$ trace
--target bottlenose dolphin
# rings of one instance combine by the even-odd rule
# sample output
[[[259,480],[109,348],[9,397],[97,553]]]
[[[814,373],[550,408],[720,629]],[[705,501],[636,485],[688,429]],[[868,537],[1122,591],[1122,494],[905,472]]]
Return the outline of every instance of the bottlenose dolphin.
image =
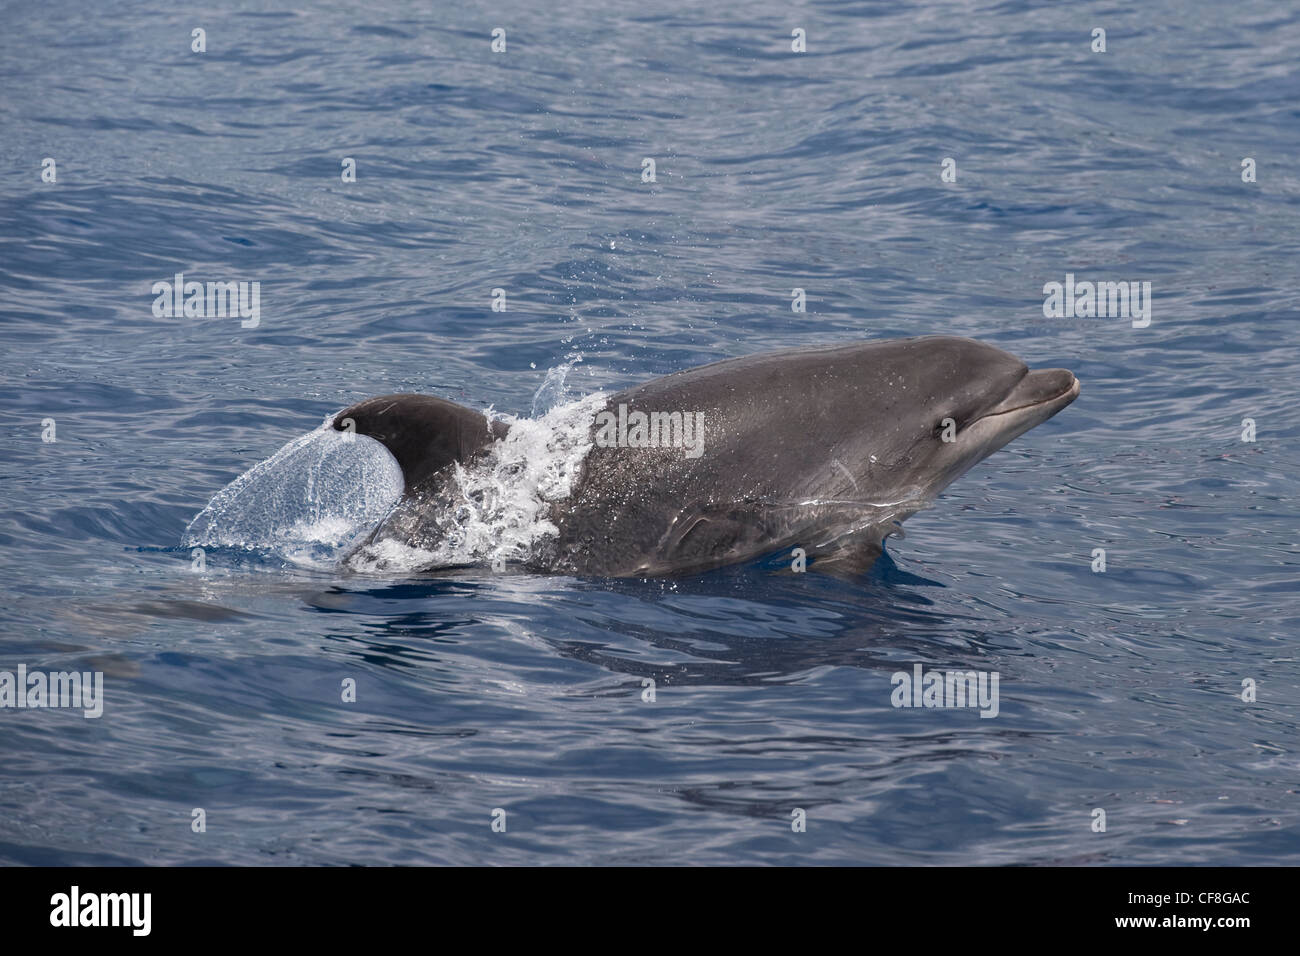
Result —
[[[993,346],[963,338],[937,336],[760,353],[674,373],[619,392],[606,400],[590,424],[591,445],[568,496],[549,505],[554,530],[524,562],[533,570],[613,577],[656,576],[697,572],[801,547],[809,569],[851,576],[867,569],[881,552],[883,539],[970,467],[1068,405],[1079,393],[1079,381],[1066,369],[1029,370],[1021,360]],[[359,551],[386,540],[430,551],[455,523],[455,475],[490,453],[509,431],[505,424],[446,400],[425,395],[388,395],[362,401],[336,414],[332,427],[375,438],[392,453],[406,478],[403,497]]]

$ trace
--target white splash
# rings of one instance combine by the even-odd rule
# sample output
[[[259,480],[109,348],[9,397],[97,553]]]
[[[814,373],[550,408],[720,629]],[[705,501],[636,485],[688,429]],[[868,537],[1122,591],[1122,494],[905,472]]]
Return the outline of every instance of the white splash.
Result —
[[[452,502],[442,513],[428,516],[442,531],[439,541],[428,551],[391,539],[379,539],[358,550],[346,563],[356,572],[398,572],[459,565],[490,565],[498,568],[508,562],[526,561],[543,540],[559,532],[548,516],[552,503],[569,497],[584,460],[593,446],[592,424],[595,413],[605,405],[605,394],[598,392],[560,406],[535,419],[500,416],[510,427],[505,437],[494,444],[485,456],[468,467],[455,464],[451,487]]]
[[[574,367],[584,359],[580,352],[570,352],[565,362],[548,370],[542,383],[534,394],[531,416],[535,420],[565,403],[569,398],[568,376]]]
[[[297,438],[223,488],[189,524],[181,541],[185,547],[219,547],[271,551],[292,562],[310,565],[335,564],[359,539],[372,530],[400,498],[405,483],[399,465],[383,445],[368,437],[341,433],[331,427],[332,416],[316,430]]]

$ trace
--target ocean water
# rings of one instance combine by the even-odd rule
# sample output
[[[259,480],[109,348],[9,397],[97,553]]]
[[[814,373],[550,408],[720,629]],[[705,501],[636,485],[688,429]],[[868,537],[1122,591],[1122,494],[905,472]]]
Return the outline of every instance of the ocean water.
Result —
[[[654,4],[235,3],[210,6],[53,2],[7,6],[0,38],[0,670],[102,672],[104,711],[0,709],[0,862],[12,864],[1300,864],[1300,546],[1297,539],[1300,274],[1300,8],[1286,2],[1017,2]],[[575,579],[471,567],[444,574],[358,573],[299,555],[214,547],[195,571],[184,529],[222,488],[342,407],[371,394],[417,390],[514,417],[695,365],[761,350],[934,333],[972,336],[1082,379],[1081,398],[952,485],[862,581],[783,573],[781,557],[671,581]],[[892,707],[892,674],[915,667],[999,674],[999,711]],[[1150,282],[1151,320],[1044,317],[1044,284],[1076,280]],[[258,281],[258,321],[155,315],[155,282]]]

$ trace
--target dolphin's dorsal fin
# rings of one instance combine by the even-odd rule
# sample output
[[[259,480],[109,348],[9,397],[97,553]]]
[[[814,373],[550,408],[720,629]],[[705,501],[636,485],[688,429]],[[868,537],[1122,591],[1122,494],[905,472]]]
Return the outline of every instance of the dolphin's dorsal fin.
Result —
[[[418,394],[391,394],[368,399],[342,410],[333,418],[333,428],[340,431],[352,430],[381,442],[396,459],[403,472],[406,494],[453,463],[468,461],[505,434],[508,428],[503,422],[491,420],[481,413],[438,397]]]

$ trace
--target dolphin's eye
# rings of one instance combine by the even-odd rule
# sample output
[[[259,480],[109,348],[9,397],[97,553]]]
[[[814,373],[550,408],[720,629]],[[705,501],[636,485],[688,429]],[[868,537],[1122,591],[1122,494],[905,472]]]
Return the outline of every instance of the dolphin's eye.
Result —
[[[951,434],[959,434],[963,427],[963,423],[953,415],[946,415],[939,419],[935,425],[933,433],[936,438],[941,438],[948,429],[951,422]]]
[[[935,424],[933,435],[935,439],[941,441],[954,442],[960,437],[971,422],[970,418],[958,412],[943,415]]]

